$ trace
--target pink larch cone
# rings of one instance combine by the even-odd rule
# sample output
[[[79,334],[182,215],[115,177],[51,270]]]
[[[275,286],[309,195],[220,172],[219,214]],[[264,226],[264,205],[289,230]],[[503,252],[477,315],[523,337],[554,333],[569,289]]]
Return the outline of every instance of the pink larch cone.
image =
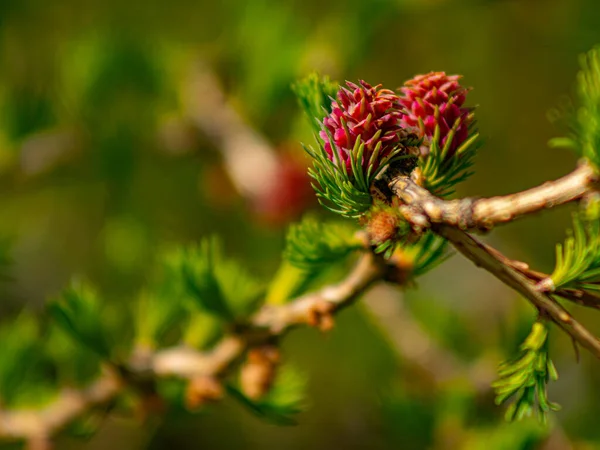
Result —
[[[398,102],[399,98],[394,92],[386,89],[381,89],[380,85],[373,87],[364,81],[360,81],[359,85],[350,82],[346,83],[349,88],[341,87],[337,94],[337,101],[332,102],[332,112],[323,119],[324,129],[319,133],[324,142],[324,147],[329,157],[336,164],[338,155],[351,174],[351,166],[350,155],[359,136],[365,145],[362,163],[363,170],[367,170],[369,160],[377,145],[381,142],[381,147],[378,159],[374,164],[373,171],[378,167],[378,161],[390,155],[398,146],[401,142],[402,137],[401,110]],[[330,141],[329,134],[333,142],[333,149]]]
[[[430,140],[433,135],[436,127],[439,124],[440,132],[440,147],[445,145],[450,131],[456,124],[457,120],[461,119],[453,138],[447,155],[451,156],[469,136],[469,126],[472,120],[471,112],[472,108],[463,107],[468,89],[461,86],[459,82],[460,76],[456,75],[447,75],[443,72],[431,72],[424,75],[419,75],[406,82],[401,89],[400,103],[405,109],[404,113],[401,118],[401,126],[408,128],[413,128],[418,135]],[[436,118],[436,107],[440,109]]]

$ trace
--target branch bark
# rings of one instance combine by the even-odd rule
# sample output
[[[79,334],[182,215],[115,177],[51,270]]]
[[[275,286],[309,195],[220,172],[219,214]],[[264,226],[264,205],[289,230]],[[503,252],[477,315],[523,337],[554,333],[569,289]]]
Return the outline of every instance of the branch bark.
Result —
[[[528,299],[541,313],[552,320],[575,340],[600,359],[600,341],[575,319],[550,295],[540,292],[528,278],[511,266],[499,252],[482,243],[464,231],[466,229],[489,229],[493,224],[506,222],[525,214],[536,212],[543,208],[557,205],[580,199],[592,191],[597,178],[589,165],[583,163],[573,172],[558,180],[509,196],[475,200],[465,199],[446,201],[438,198],[406,176],[389,176],[386,180],[390,189],[404,204],[409,221],[414,216],[418,225],[422,226],[424,219],[431,224],[432,230],[452,243],[458,251],[478,266],[483,268]]]
[[[408,176],[396,176],[392,173],[387,178],[388,185],[394,194],[407,205],[417,206],[420,212],[424,214],[431,223],[442,223],[466,230],[489,230],[495,225],[510,222],[522,216],[581,199],[586,195],[594,191],[598,178],[591,166],[584,162],[579,165],[573,172],[561,178],[521,192],[504,196],[499,196],[488,198],[466,198],[454,200],[445,200],[434,196],[427,190],[419,185]]]
[[[477,239],[463,231],[446,225],[439,225],[434,227],[434,231],[451,242],[458,251],[478,266],[483,268],[528,299],[540,312],[548,317],[573,338],[577,342],[587,349],[598,358],[600,358],[600,340],[596,337],[577,321],[555,300],[547,294],[539,292],[533,283],[524,276],[498,259],[486,246],[481,244]]]
[[[527,263],[510,259],[494,248],[482,242],[478,243],[483,246],[500,261],[504,264],[510,267],[537,285],[541,281],[550,277],[550,275],[531,269]],[[570,301],[579,305],[600,310],[600,296],[591,293],[580,289],[566,288],[562,288],[553,292],[554,295]]]
[[[0,410],[0,437],[7,439],[23,439],[34,442],[44,442],[71,422],[86,412],[107,404],[122,391],[123,385],[120,378],[112,370],[107,370],[96,381],[86,388],[78,390],[74,389],[66,389],[59,393],[56,399],[42,409],[33,409],[9,411]]]

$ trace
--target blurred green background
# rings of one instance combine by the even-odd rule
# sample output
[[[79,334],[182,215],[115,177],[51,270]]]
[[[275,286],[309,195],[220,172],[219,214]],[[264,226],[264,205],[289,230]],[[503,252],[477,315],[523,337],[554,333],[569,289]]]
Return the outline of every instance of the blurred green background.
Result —
[[[279,264],[286,224],[307,209],[318,210],[301,171],[308,162],[299,144],[313,139],[289,85],[315,69],[339,81],[362,79],[394,89],[416,74],[436,70],[462,74],[465,85],[474,87],[467,101],[477,106],[479,125],[485,144],[477,160],[476,174],[459,188],[459,196],[507,194],[559,176],[574,168],[575,155],[546,147],[547,140],[563,131],[546,116],[572,92],[580,54],[600,42],[600,17],[596,0],[493,0],[247,1],[78,1],[4,0],[0,4],[0,235],[11,240],[10,279],[1,285],[3,322],[9,322],[25,304],[37,311],[75,275],[86,276],[114,304],[130,302],[149,277],[158,251],[173,244],[191,242],[214,232],[223,237],[227,251],[245,261],[254,272],[268,280]],[[331,334],[323,336],[314,330],[297,330],[284,341],[285,356],[308,374],[310,406],[295,427],[278,427],[264,423],[228,400],[196,415],[173,413],[157,426],[142,426],[127,417],[111,417],[91,440],[62,437],[58,448],[113,449],[308,449],[527,449],[600,448],[600,364],[584,352],[577,365],[568,337],[553,333],[553,353],[561,378],[550,387],[550,397],[564,406],[545,430],[533,420],[507,426],[489,391],[477,389],[461,375],[438,383],[397,352],[377,323],[359,307],[343,312]],[[371,303],[387,296],[402,303],[432,339],[466,366],[479,360],[494,365],[514,349],[535,315],[517,295],[457,256],[419,281],[419,289],[404,293],[379,289],[368,295]],[[507,254],[548,272],[553,266],[554,244],[562,239],[571,219],[568,208],[541,214],[498,229],[486,239]],[[231,137],[250,131],[279,163],[280,186],[266,194],[240,193],[223,164],[223,149],[236,147]],[[579,307],[575,312],[598,335],[600,320]],[[258,163],[248,165],[246,171],[273,176]],[[224,109],[229,111],[222,122],[210,122]]]

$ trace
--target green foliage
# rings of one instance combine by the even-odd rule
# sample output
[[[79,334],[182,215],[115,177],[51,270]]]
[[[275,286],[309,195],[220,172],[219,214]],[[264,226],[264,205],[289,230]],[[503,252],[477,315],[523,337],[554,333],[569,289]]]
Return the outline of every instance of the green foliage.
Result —
[[[345,259],[353,251],[361,249],[363,245],[357,234],[356,228],[348,224],[336,222],[321,222],[312,216],[305,216],[301,222],[290,226],[287,235],[284,256],[292,265],[308,272],[318,271],[326,267]]]
[[[453,154],[448,154],[456,131],[461,123],[461,118],[457,119],[443,146],[440,141],[440,129],[438,124],[431,141],[428,155],[420,158],[420,166],[425,183],[425,187],[431,192],[440,196],[452,195],[454,186],[474,173],[469,170],[472,166],[480,144],[478,140],[479,135],[476,129],[476,123],[473,119],[474,114],[470,113],[467,117],[470,123],[469,128],[469,137],[456,150]],[[440,109],[436,108],[435,115],[439,114]]]
[[[363,169],[363,157],[365,149],[365,145],[360,138],[356,140],[354,147],[350,153],[350,171],[341,160],[338,153],[334,152],[335,162],[330,159],[322,143],[319,140],[317,149],[307,146],[303,147],[313,159],[313,167],[308,169],[309,175],[316,181],[312,185],[316,192],[320,203],[327,209],[348,218],[358,218],[367,212],[372,204],[370,188],[376,177],[390,164],[396,161],[414,157],[405,153],[405,147],[411,147],[420,143],[415,137],[408,137],[397,148],[384,158],[380,158],[382,142],[378,142],[366,165],[367,169],[366,174]],[[335,144],[329,135],[331,146],[335,149]]]
[[[136,320],[136,337],[138,344],[149,347],[157,347],[181,337],[185,343],[195,348],[202,348],[207,341],[214,335],[217,319],[205,310],[199,311],[197,306],[198,301],[190,291],[187,278],[184,274],[183,268],[186,251],[183,247],[159,255],[159,269],[154,279],[147,287],[143,289],[138,298]]]
[[[4,324],[0,330],[0,341],[2,344],[2,352],[0,352],[0,400],[2,404],[12,403],[19,390],[18,388],[31,366],[32,361],[39,349],[39,335],[38,324],[33,316],[22,312],[17,318],[12,320],[10,324]]]
[[[299,103],[310,123],[316,135],[321,131],[321,123],[324,117],[331,113],[331,103],[339,88],[339,83],[330,81],[329,76],[321,77],[314,72],[293,84],[292,88],[297,97]]]
[[[284,259],[281,263],[276,273],[269,284],[265,300],[265,303],[272,305],[282,304],[302,294],[317,280],[321,277],[330,274],[330,271],[324,271],[319,273],[315,272],[308,272],[291,264],[288,260]]]
[[[433,448],[436,419],[436,405],[432,398],[427,398],[408,391],[403,385],[400,377],[392,377],[393,383],[390,387],[384,386],[378,394],[382,415],[383,434],[388,435],[390,442],[390,448],[397,448],[418,449]]]
[[[533,420],[526,420],[516,423],[504,423],[494,427],[485,427],[480,429],[476,429],[470,432],[467,441],[464,445],[464,450],[493,450],[522,449],[520,450],[543,448],[543,445],[547,440],[549,433],[549,428],[541,425]]]
[[[152,347],[162,344],[167,339],[174,335],[178,336],[187,317],[194,316],[206,316],[198,312],[195,301],[190,293],[186,279],[183,275],[184,256],[186,252],[185,247],[159,253],[157,270],[149,284],[139,294],[137,303],[136,326],[136,337],[139,344]]]
[[[262,303],[265,291],[264,285],[255,278],[242,266],[237,261],[231,260],[221,260],[220,264],[216,266],[214,272],[221,288],[221,292],[226,302],[230,307],[233,312],[236,319],[242,319],[255,312]]]
[[[580,59],[582,69],[577,76],[579,97],[582,104],[577,116],[580,127],[579,140],[579,144],[582,155],[587,158],[598,168],[600,168],[600,53],[600,48],[595,48],[590,51]]]
[[[452,254],[448,249],[448,242],[432,232],[428,232],[418,241],[403,248],[404,253],[412,257],[413,271],[413,276],[417,277],[422,275],[436,267],[450,257]]]
[[[89,412],[77,419],[66,427],[65,431],[67,435],[81,441],[86,441],[92,438],[99,430],[104,423],[104,421],[109,412],[110,408],[107,406],[102,409]]]
[[[136,316],[136,331],[138,342],[143,345],[154,346],[162,341],[164,337],[176,324],[181,322],[188,311],[184,307],[181,296],[176,295],[168,296],[165,295],[157,289],[149,289],[141,292],[138,301],[138,310]]]
[[[235,77],[236,93],[246,105],[252,105],[250,110],[255,123],[267,124],[271,114],[276,114],[283,100],[291,95],[289,87],[299,72],[306,47],[306,31],[297,20],[297,9],[291,4],[284,2],[273,3],[262,1],[241,3],[234,8],[227,8],[227,16],[235,17],[237,22],[227,33],[230,40],[226,46],[237,69],[231,74]],[[274,55],[277,55],[277,62],[273,61]]]
[[[556,265],[551,277],[555,289],[562,288],[577,288],[600,292],[600,200],[596,198],[587,203],[585,210],[573,215],[573,229],[568,231],[568,236],[563,244],[558,244],[556,248]]]
[[[311,183],[316,192],[320,203],[329,210],[350,218],[358,218],[370,208],[372,201],[368,186],[363,177],[355,183],[356,175],[364,173],[360,167],[355,174],[355,169],[360,164],[364,150],[364,146],[358,138],[355,148],[351,153],[350,157],[352,161],[352,173],[349,174],[345,164],[334,164],[329,158],[321,142],[317,143],[318,147],[316,151],[311,147],[304,147],[307,152],[313,159],[313,167],[308,170],[310,177],[314,179],[317,184]]]
[[[375,247],[374,252],[377,254],[383,254],[384,259],[389,259],[393,254],[397,247],[398,244],[399,243],[391,239],[385,241]]]
[[[41,92],[35,89],[22,87],[11,90],[7,95],[3,107],[3,114],[4,129],[10,139],[18,142],[32,133],[42,130],[56,123],[56,117],[55,106],[52,102],[47,92]]]
[[[347,223],[335,222],[320,222],[315,216],[307,215],[298,223],[291,225],[288,230],[282,263],[269,285],[266,300],[267,304],[281,304],[302,294],[309,288],[314,287],[325,280],[331,279],[336,269],[344,267],[343,262],[355,251],[361,249],[363,245],[358,237],[357,228]]]
[[[502,364],[499,369],[499,378],[493,385],[496,395],[496,404],[501,404],[511,397],[515,398],[508,408],[505,416],[508,421],[519,420],[526,416],[530,416],[533,410],[537,410],[538,418],[545,424],[547,412],[559,410],[560,406],[549,401],[547,395],[547,385],[550,380],[557,380],[558,374],[548,354],[548,329],[546,323],[542,321],[535,322],[529,335],[520,347],[520,352],[516,357]]]
[[[69,332],[64,329],[59,323],[52,322],[44,337],[44,352],[51,362],[56,374],[56,382],[62,385],[75,386],[84,386],[91,382],[100,372],[101,358],[95,353],[89,351],[87,347],[74,340]]]
[[[188,312],[188,319],[183,331],[182,341],[191,348],[201,349],[203,350],[208,349],[210,345],[215,343],[216,339],[222,336],[223,325],[216,317],[211,315],[198,313],[198,310]]]
[[[245,301],[242,297],[247,291],[231,294],[230,290],[238,288],[239,283],[249,282],[242,276],[241,280],[232,280],[224,295],[214,270],[214,251],[218,252],[220,258],[220,248],[214,239],[203,241],[199,246],[183,247],[163,253],[159,258],[159,269],[154,280],[141,292],[137,302],[136,327],[136,335],[137,343],[150,348],[159,347],[179,339],[192,348],[203,349],[222,331],[222,319],[233,314],[230,304],[236,305],[235,300]],[[222,309],[212,310],[214,298],[209,297],[206,307],[202,302],[208,295],[213,293],[218,296],[215,308],[222,308],[226,317],[216,312]],[[235,276],[235,267],[234,272],[227,275]]]
[[[216,239],[203,240],[197,247],[187,248],[183,256],[182,274],[187,288],[199,307],[204,311],[226,320],[233,320],[234,316],[221,290],[221,286],[215,272],[215,268],[218,264],[217,260],[220,256],[220,246]]]
[[[566,147],[572,149],[592,163],[596,168],[600,168],[600,47],[596,47],[580,57],[581,69],[577,77],[577,90],[579,102],[579,107],[577,111],[554,111],[560,117],[565,117],[570,132],[568,137],[555,138],[550,141],[550,145],[554,147]]]
[[[428,232],[413,243],[402,239],[403,231],[400,231],[398,240],[391,239],[383,242],[374,249],[375,253],[382,254],[385,259],[391,258],[398,249],[401,249],[403,261],[410,261],[412,268],[412,276],[415,278],[422,275],[436,267],[451,256],[451,252],[448,251],[447,241],[441,238],[432,232]],[[406,223],[400,222],[404,225]],[[409,229],[405,231],[408,233]]]
[[[264,287],[254,278],[236,261],[225,259],[219,242],[215,237],[202,240],[198,245],[182,249],[174,256],[173,263],[183,283],[197,306],[203,311],[226,321],[236,321],[245,319],[259,307],[264,293]]]
[[[156,99],[161,92],[163,79],[160,64],[155,55],[143,43],[131,39],[122,34],[113,32],[108,33],[98,32],[85,34],[73,40],[65,47],[62,57],[61,65],[64,100],[68,103],[69,107],[78,109],[85,118],[97,126],[101,120],[108,121],[125,118],[126,111],[120,111],[124,108],[139,107],[144,104],[149,107],[147,111],[139,111],[140,115],[128,118],[138,120],[154,108],[150,102]],[[104,117],[108,111],[116,113],[115,117],[108,118]]]
[[[101,306],[101,300],[93,289],[88,285],[79,281],[73,281],[69,287],[64,290],[57,300],[51,302],[48,306],[49,312],[59,326],[76,342],[83,345],[102,358],[109,359],[114,356],[113,351],[114,343],[109,332],[102,320],[104,316]]]
[[[259,400],[252,400],[245,396],[239,389],[232,385],[226,385],[227,392],[244,406],[259,417],[269,422],[279,425],[296,425],[295,416],[303,411],[306,407],[305,393],[306,385],[306,377],[290,365],[284,365],[278,369],[278,374],[274,384],[266,395]]]
[[[223,6],[216,2],[192,2],[179,12],[171,5],[148,4],[141,15],[125,2],[123,10],[99,2],[83,16],[101,16],[114,26],[105,33],[94,28],[100,39],[85,43],[67,59],[55,59],[56,51],[71,47],[82,27],[70,9],[76,2],[62,4],[17,2],[3,8],[3,68],[1,93],[7,107],[4,133],[9,140],[33,139],[39,151],[32,159],[40,162],[56,151],[54,141],[39,141],[31,134],[54,126],[58,132],[73,132],[77,156],[63,154],[65,165],[56,173],[31,184],[21,171],[29,146],[0,147],[0,166],[6,195],[2,204],[3,226],[20,230],[19,279],[32,279],[37,286],[16,286],[16,293],[40,295],[37,276],[27,277],[27,271],[47,273],[40,287],[76,260],[100,274],[109,292],[129,294],[146,275],[143,264],[121,279],[103,258],[92,262],[95,252],[88,251],[99,229],[110,232],[110,217],[132,211],[140,223],[131,229],[144,236],[185,239],[199,230],[216,227],[235,234],[234,241],[257,240],[245,250],[258,247],[271,236],[257,223],[246,223],[251,216],[235,210],[216,179],[200,177],[220,195],[198,195],[198,168],[211,175],[214,154],[205,151],[207,142],[189,122],[217,92],[190,89],[188,77],[196,77],[197,71],[184,70],[168,83],[180,93],[178,99],[166,99],[162,71],[167,66],[153,56],[163,45],[188,51],[190,58],[211,66],[222,80],[227,100],[250,122],[275,142],[289,141],[289,92],[284,91],[303,65],[325,64],[338,73],[357,73],[366,66],[385,79],[406,71],[411,55],[401,52],[374,66],[374,56],[390,54],[405,37],[417,34],[427,20],[429,32],[420,34],[419,64],[426,65],[444,52],[457,52],[454,45],[439,45],[439,36],[453,36],[452,29],[468,29],[457,63],[470,62],[469,46],[480,51],[491,42],[497,51],[514,53],[511,39],[505,49],[501,39],[477,39],[477,33],[499,18],[446,3],[378,0],[359,4],[305,5],[301,9],[262,1]],[[207,349],[216,329],[256,308],[257,295],[242,295],[254,281],[237,281],[240,270],[221,269],[220,248],[181,254],[186,266],[169,266],[163,283],[145,288],[137,306],[136,322],[140,339],[155,345],[188,345]],[[327,389],[325,401],[352,394],[346,405],[367,399],[380,382],[369,376],[370,372],[393,377],[412,393],[422,389],[424,398],[401,404],[391,427],[408,435],[418,435],[419,449],[449,441],[461,449],[471,430],[464,429],[455,408],[444,418],[437,413],[441,390],[457,391],[453,382],[432,390],[423,377],[411,377],[410,358],[402,362],[404,376],[398,376],[396,363],[388,353],[374,358],[379,341],[341,323],[354,345],[341,366],[338,386]],[[17,396],[17,390],[36,392],[34,386],[20,384],[39,346],[55,351],[56,369],[45,372],[70,386],[79,385],[96,371],[100,357],[80,344],[81,330],[73,330],[86,306],[61,305],[62,327],[42,335],[21,316],[1,333],[0,375],[1,391]],[[332,282],[330,265],[341,271],[347,266],[343,261],[354,256],[348,236],[333,232],[324,240],[329,224],[316,224],[310,232],[298,229],[291,260],[303,271],[320,271],[323,281]],[[473,315],[428,306],[421,319],[443,316],[444,322],[434,331],[444,343],[456,336],[476,354],[493,352],[487,330],[472,340]],[[468,158],[449,160],[438,142],[423,165],[427,186],[439,194],[447,194],[454,183],[468,175]],[[358,156],[348,173],[333,173],[352,187],[331,187],[333,200],[321,200],[356,217],[373,205],[368,189],[371,179],[358,180]],[[315,76],[304,86],[295,86],[315,130],[330,104],[328,98],[335,93],[335,86]],[[430,233],[414,244],[401,244],[419,276],[447,257],[446,244]],[[540,444],[539,439],[515,438],[527,421],[514,427],[491,427],[480,434],[476,448],[525,448]],[[276,418],[293,416],[301,395],[288,387],[250,406],[261,415]],[[162,427],[151,445],[160,448],[164,434],[185,448],[190,428],[196,425],[177,420]],[[594,158],[598,131],[595,107],[588,107],[581,146]],[[160,154],[164,134],[190,140],[194,155]],[[303,339],[293,349],[310,353],[323,371],[341,365],[315,353],[314,341]],[[565,4],[557,10],[549,8],[533,26],[556,25],[570,10]],[[313,436],[302,436],[304,447],[326,442],[332,427],[324,426]],[[504,72],[483,69],[494,88],[507,81]],[[114,251],[126,257],[140,241],[120,240]],[[270,267],[272,246],[254,254],[255,263]],[[583,418],[597,415],[593,401],[576,405]],[[181,397],[184,381],[156,379],[158,385],[172,383],[170,389]],[[309,420],[326,423],[332,408],[324,408]],[[369,403],[360,414],[369,426],[375,409]],[[42,242],[49,235],[61,244],[59,260],[55,261],[56,247]],[[168,123],[155,121],[169,100]],[[65,206],[49,216],[39,210],[55,204]],[[227,447],[227,436],[201,437]],[[480,411],[482,404],[470,397],[465,407]],[[104,305],[95,308],[97,321],[105,322]],[[528,58],[529,72],[534,73],[540,58]],[[582,44],[573,38],[560,41],[561,47]],[[93,323],[105,335],[116,341],[106,326]],[[411,447],[410,437],[401,436],[400,448]],[[374,430],[367,426],[359,438],[370,439]],[[442,346],[464,356],[459,344]],[[378,435],[372,445],[386,447],[388,443]],[[267,447],[273,437],[267,430],[263,439]],[[511,144],[518,141],[514,133],[505,133]],[[184,129],[172,131],[170,118]],[[505,113],[507,108],[494,108],[493,114]],[[43,267],[55,264],[57,270],[43,271]],[[199,27],[195,17],[208,18]],[[337,341],[334,346],[347,347],[348,342]],[[126,312],[129,301],[117,305]],[[61,76],[60,70],[70,71],[71,77]],[[588,242],[595,233],[586,231]]]

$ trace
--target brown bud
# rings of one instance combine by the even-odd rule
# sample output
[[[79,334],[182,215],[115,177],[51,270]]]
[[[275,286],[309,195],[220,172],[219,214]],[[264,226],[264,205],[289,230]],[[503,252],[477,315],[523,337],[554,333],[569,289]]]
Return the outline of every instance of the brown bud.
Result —
[[[398,232],[399,219],[396,213],[390,210],[383,209],[373,212],[369,219],[367,226],[367,230],[372,242],[376,245],[387,241],[394,238]]]
[[[272,345],[266,345],[251,349],[248,353],[247,358],[241,369],[240,376],[240,380],[242,391],[250,398],[254,400],[258,400],[270,390],[275,379],[277,368],[281,358],[280,353],[278,348]]]
[[[223,395],[223,388],[220,382],[213,377],[205,376],[200,376],[190,380],[187,386],[185,394],[185,401],[187,409],[194,410],[207,403],[216,401],[221,399]]]
[[[331,330],[334,326],[335,322],[332,314],[335,308],[334,304],[326,300],[322,300],[317,302],[309,308],[307,320],[308,324],[312,326],[317,327],[324,332]]]

